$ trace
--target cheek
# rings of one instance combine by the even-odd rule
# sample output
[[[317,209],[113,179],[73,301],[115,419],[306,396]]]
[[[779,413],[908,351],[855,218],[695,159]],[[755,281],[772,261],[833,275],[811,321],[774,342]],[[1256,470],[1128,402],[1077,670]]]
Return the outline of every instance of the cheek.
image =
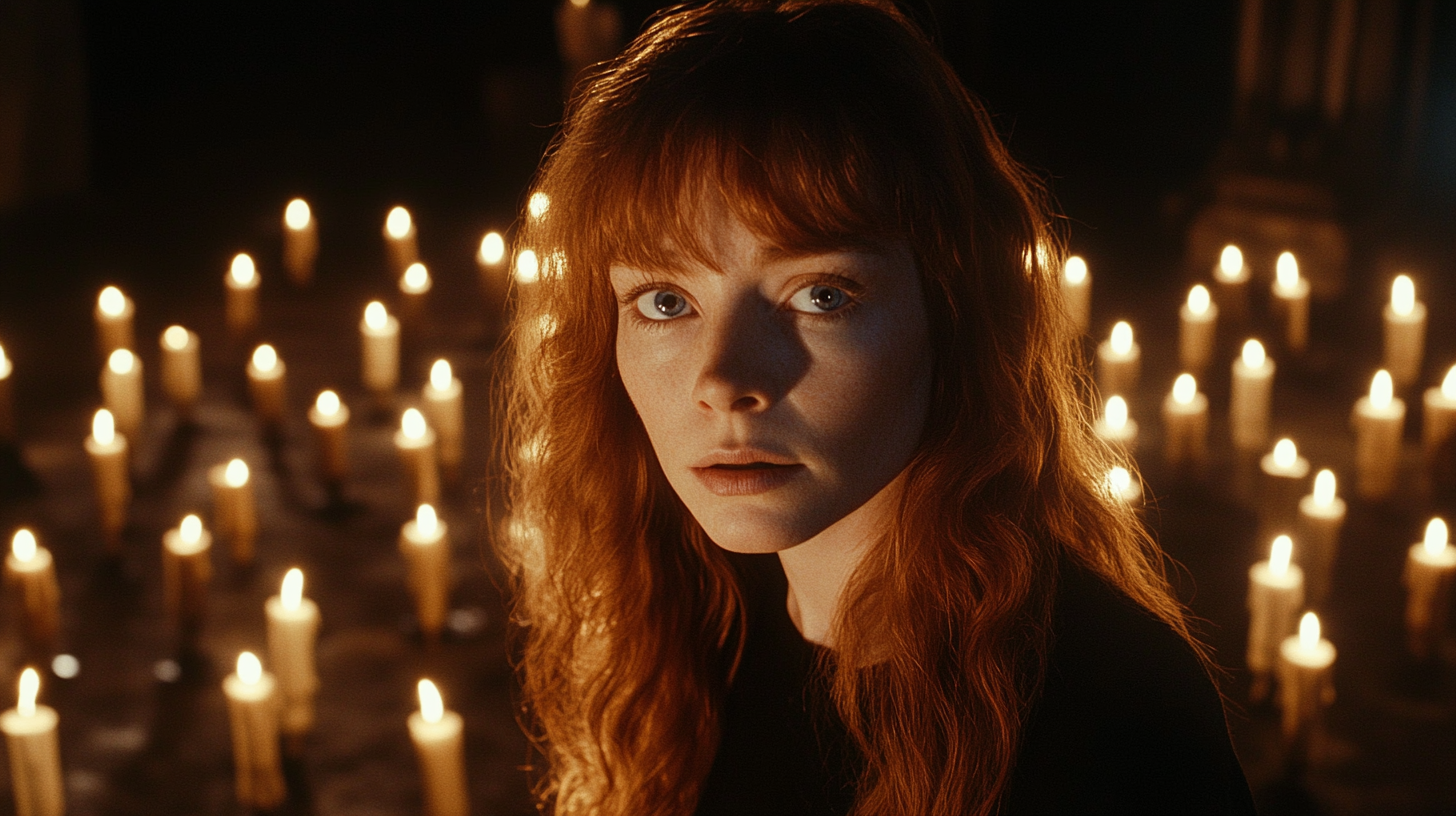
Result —
[[[669,447],[664,437],[677,423],[672,422],[668,414],[671,405],[675,404],[671,397],[682,384],[674,381],[674,373],[680,371],[682,367],[674,363],[672,351],[667,344],[649,341],[623,327],[619,327],[616,344],[616,364],[626,392],[643,423],[653,445],[659,452]]]
[[[860,336],[814,349],[815,363],[808,378],[800,385],[805,416],[819,417],[820,428],[835,439],[826,441],[835,445],[838,455],[845,460],[898,468],[908,460],[918,442],[928,409],[931,372],[929,341],[922,321],[911,318],[888,322]]]

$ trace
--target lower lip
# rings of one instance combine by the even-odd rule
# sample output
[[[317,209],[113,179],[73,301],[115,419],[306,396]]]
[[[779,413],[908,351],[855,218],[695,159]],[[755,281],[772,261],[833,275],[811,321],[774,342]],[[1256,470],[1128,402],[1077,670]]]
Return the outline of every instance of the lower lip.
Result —
[[[744,496],[764,493],[784,485],[804,470],[803,464],[747,469],[730,469],[713,467],[692,469],[693,473],[710,492],[720,496]]]

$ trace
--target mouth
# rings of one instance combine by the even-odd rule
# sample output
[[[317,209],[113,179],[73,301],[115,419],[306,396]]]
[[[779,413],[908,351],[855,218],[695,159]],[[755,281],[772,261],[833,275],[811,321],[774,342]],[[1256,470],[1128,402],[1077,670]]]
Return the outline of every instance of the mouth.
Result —
[[[718,496],[745,496],[765,493],[784,485],[805,471],[805,466],[797,463],[782,463],[757,460],[743,463],[722,462],[704,466],[691,467],[691,471],[708,490]]]

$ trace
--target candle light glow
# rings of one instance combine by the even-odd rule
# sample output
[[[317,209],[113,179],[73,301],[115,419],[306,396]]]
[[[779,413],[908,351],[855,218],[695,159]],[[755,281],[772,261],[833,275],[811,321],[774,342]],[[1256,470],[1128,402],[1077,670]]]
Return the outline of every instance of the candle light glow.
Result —
[[[1300,649],[1306,651],[1312,651],[1318,647],[1321,639],[1321,625],[1317,616],[1313,611],[1304,613],[1300,621],[1298,635]]]
[[[255,654],[249,651],[242,651],[238,657],[236,667],[236,675],[244,685],[253,686],[261,681],[263,670],[261,662]]]
[[[381,331],[385,329],[387,325],[389,316],[385,307],[380,301],[371,301],[366,307],[364,314],[364,321],[366,326],[370,329],[376,331]]]
[[[1227,245],[1221,253],[1218,269],[1221,277],[1226,280],[1236,280],[1240,278],[1244,267],[1244,262],[1241,250],[1236,245]]]
[[[1447,373],[1442,382],[1441,388],[1441,392],[1444,397],[1450,400],[1456,400],[1456,366],[1453,366]]]
[[[1114,466],[1109,471],[1106,478],[1107,487],[1114,496],[1121,497],[1125,494],[1131,484],[1131,474],[1127,469],[1121,466]]]
[[[203,528],[200,518],[194,514],[189,514],[183,519],[179,525],[179,536],[182,542],[189,545],[194,545],[200,542]]]
[[[486,234],[481,241],[478,253],[479,260],[485,264],[493,266],[499,263],[503,259],[505,252],[505,244],[502,236],[497,232],[492,231]]]
[[[1123,430],[1126,426],[1128,421],[1128,407],[1124,398],[1115,394],[1107,401],[1104,412],[1104,421],[1108,429],[1115,432]]]
[[[1447,525],[1440,517],[1431,519],[1426,528],[1423,543],[1424,548],[1427,554],[1434,557],[1440,556],[1448,546],[1449,534]]]
[[[288,203],[285,210],[285,222],[289,229],[297,231],[305,229],[311,221],[311,211],[309,206],[303,199],[295,198]]]
[[[411,214],[403,206],[396,206],[389,211],[386,221],[386,231],[391,238],[402,239],[408,235],[412,226]]]
[[[1415,293],[1413,281],[1408,275],[1400,274],[1393,280],[1390,305],[1393,312],[1402,317],[1410,316],[1414,309],[1415,301]]]
[[[226,482],[228,486],[236,488],[244,486],[248,481],[250,474],[247,464],[242,460],[238,458],[234,458],[227,464],[224,476]]]
[[[28,667],[20,674],[16,711],[22,717],[32,717],[36,715],[37,702],[40,680],[38,672],[33,668]]]
[[[232,259],[229,273],[232,281],[239,286],[247,286],[252,284],[256,276],[256,268],[253,260],[247,253],[240,253]]]
[[[1262,344],[1257,340],[1251,339],[1246,342],[1242,348],[1241,355],[1244,366],[1251,369],[1255,369],[1262,368],[1266,360],[1266,353]]]
[[[295,567],[288,570],[282,581],[280,591],[280,602],[284,609],[291,612],[297,611],[302,604],[304,580],[304,576],[301,569]]]
[[[444,706],[441,694],[435,684],[427,679],[421,679],[418,684],[418,694],[421,718],[428,723],[438,723],[444,718]]]
[[[1300,275],[1297,261],[1291,252],[1286,251],[1280,254],[1276,262],[1276,283],[1279,289],[1287,291],[1295,289],[1299,285]]]
[[[33,533],[29,529],[21,528],[14,535],[12,541],[12,555],[20,562],[27,563],[36,557],[38,547],[37,542]]]
[[[1316,475],[1312,492],[1314,502],[1318,507],[1327,508],[1333,504],[1336,494],[1336,480],[1335,475],[1330,469],[1322,469]]]
[[[1287,469],[1294,465],[1298,457],[1296,444],[1288,438],[1280,438],[1273,449],[1273,460],[1278,467]]]
[[[439,359],[432,365],[429,378],[432,388],[438,391],[444,391],[450,388],[453,378],[452,370],[449,362],[444,359]]]
[[[1133,344],[1133,329],[1127,321],[1119,321],[1113,327],[1110,337],[1110,344],[1113,351],[1120,355],[1130,354]]]
[[[1188,310],[1194,315],[1201,317],[1207,313],[1211,302],[1211,297],[1207,288],[1201,284],[1196,284],[1190,289],[1187,301]]]
[[[527,208],[529,216],[533,219],[540,219],[544,217],[548,211],[550,206],[550,198],[545,192],[538,191],[531,194],[528,200]]]
[[[92,431],[92,437],[99,445],[111,445],[115,439],[115,422],[112,413],[104,408],[97,411],[93,418]]]
[[[318,396],[316,402],[316,407],[320,414],[331,417],[337,414],[341,406],[340,398],[333,390],[323,390]]]
[[[1181,405],[1190,405],[1197,394],[1197,386],[1195,378],[1191,374],[1183,373],[1176,378],[1172,391],[1174,401]]]
[[[163,341],[167,348],[178,351],[186,348],[189,338],[189,334],[186,328],[179,325],[171,325],[163,332]]]
[[[103,314],[112,317],[118,317],[125,311],[126,301],[125,295],[115,286],[107,286],[101,290],[98,300],[98,307]]]
[[[431,279],[427,269],[423,263],[415,262],[407,268],[401,280],[400,286],[401,290],[407,293],[419,293],[428,289],[431,284]]]
[[[108,359],[108,365],[109,369],[117,374],[122,375],[130,373],[133,369],[135,365],[135,357],[133,353],[126,349],[117,349],[111,353]]]
[[[401,429],[405,437],[416,440],[423,438],[427,430],[427,424],[421,412],[415,408],[409,408],[403,413],[401,421]]]
[[[438,514],[432,505],[426,503],[418,506],[416,517],[416,527],[420,534],[427,537],[432,537],[438,529]]]
[[[1269,571],[1273,576],[1282,578],[1288,573],[1292,556],[1292,540],[1290,536],[1281,534],[1274,539],[1271,546],[1269,561]]]
[[[1388,371],[1381,369],[1373,377],[1369,394],[1369,399],[1372,407],[1378,410],[1389,409],[1393,399],[1393,381]]]
[[[521,251],[517,256],[514,275],[517,282],[521,284],[531,284],[539,280],[540,272],[538,256],[533,250],[528,248]]]
[[[3,345],[0,345],[0,379],[4,379],[8,377],[11,372],[12,367],[4,351]]]
[[[1088,267],[1084,259],[1076,255],[1072,255],[1065,261],[1063,276],[1068,283],[1075,284],[1079,284],[1087,278],[1088,274]]]

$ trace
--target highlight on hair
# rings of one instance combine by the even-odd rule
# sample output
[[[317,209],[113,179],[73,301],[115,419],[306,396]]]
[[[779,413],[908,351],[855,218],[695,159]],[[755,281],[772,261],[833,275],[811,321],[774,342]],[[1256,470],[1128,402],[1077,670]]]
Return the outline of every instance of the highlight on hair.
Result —
[[[1131,510],[1101,487],[1114,454],[1091,433],[1093,404],[1079,344],[1060,305],[1055,279],[1062,252],[1039,183],[1007,154],[983,109],[915,27],[891,7],[854,0],[734,0],[669,9],[579,91],[534,187],[551,198],[547,213],[524,224],[518,243],[544,260],[539,281],[519,287],[504,384],[500,435],[511,522],[501,552],[513,573],[526,727],[549,764],[537,790],[544,807],[559,814],[691,814],[717,748],[718,712],[741,652],[745,615],[735,572],[669,487],[616,371],[616,305],[607,272],[613,262],[652,266],[703,253],[698,225],[723,207],[766,241],[797,250],[837,249],[898,240],[910,245],[920,274],[935,348],[933,402],[920,449],[910,464],[896,523],[864,558],[848,588],[834,630],[833,700],[864,760],[854,810],[860,814],[992,814],[1015,764],[1022,725],[1040,684],[1059,562],[1075,562],[1099,575],[1193,642],[1164,576],[1162,556]]]

